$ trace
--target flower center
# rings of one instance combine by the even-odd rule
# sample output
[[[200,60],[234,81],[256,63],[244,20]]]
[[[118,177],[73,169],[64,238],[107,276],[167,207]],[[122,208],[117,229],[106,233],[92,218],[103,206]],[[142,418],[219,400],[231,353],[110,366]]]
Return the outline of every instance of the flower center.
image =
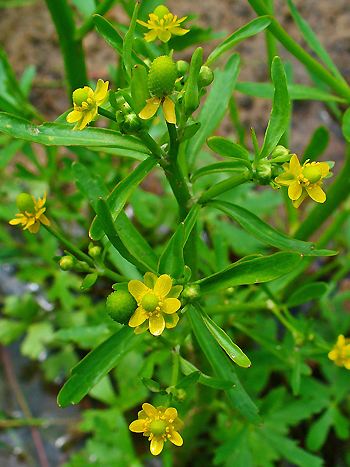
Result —
[[[17,196],[16,200],[16,204],[18,208],[21,212],[25,212],[26,211],[30,213],[34,213],[35,209],[35,205],[33,200],[31,196],[27,193],[21,193]]]
[[[89,89],[85,87],[84,88],[80,88],[75,90],[73,93],[73,101],[77,106],[81,106],[83,102],[86,102],[89,96]]]
[[[146,294],[145,295],[141,301],[141,305],[144,309],[144,310],[148,312],[152,312],[155,311],[159,304],[159,299],[154,293],[150,292]]]
[[[162,435],[164,434],[166,430],[167,424],[164,420],[155,420],[153,421],[152,421],[149,428],[152,434],[153,433],[155,435]]]
[[[316,165],[307,165],[303,168],[302,172],[304,177],[311,183],[315,183],[321,179],[322,175],[322,173],[320,167]]]

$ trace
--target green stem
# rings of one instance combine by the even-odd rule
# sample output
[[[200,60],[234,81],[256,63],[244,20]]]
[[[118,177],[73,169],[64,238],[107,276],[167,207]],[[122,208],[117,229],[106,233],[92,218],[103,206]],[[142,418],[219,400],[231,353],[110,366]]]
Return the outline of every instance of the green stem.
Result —
[[[227,191],[233,188],[250,180],[251,178],[251,173],[249,169],[245,167],[245,169],[230,177],[214,185],[201,195],[198,201],[199,204],[204,204],[210,200]]]
[[[82,40],[86,35],[88,33],[94,28],[94,15],[97,14],[102,16],[112,7],[115,2],[115,0],[103,0],[97,7],[93,15],[89,16],[77,30],[76,29],[75,35],[75,39],[78,40]]]
[[[95,266],[94,261],[86,254],[78,248],[68,240],[60,233],[52,228],[44,225],[45,229],[52,235],[56,237],[66,248],[67,250],[71,252],[74,256],[82,261],[84,261],[90,266],[94,268]]]
[[[329,72],[316,60],[299,45],[284,29],[274,17],[268,28],[271,33],[281,42],[284,47],[302,63],[304,64],[309,71],[319,77],[324,82],[328,84],[336,93],[350,101],[350,87],[337,79]],[[269,15],[269,11],[263,1],[264,0],[248,0],[251,6],[259,16]]]
[[[274,57],[278,55],[278,51],[277,44],[276,40],[272,33],[268,30],[266,30],[265,35],[266,48],[268,61],[269,70],[271,70],[272,62]],[[267,0],[266,4],[269,11],[269,14],[273,16],[274,14],[274,0]]]
[[[76,89],[82,87],[87,84],[88,80],[87,76],[85,60],[82,43],[80,39],[75,39],[75,33],[76,29],[71,8],[66,0],[45,0],[55,26],[58,36],[60,46],[63,57],[66,76],[69,85],[67,90],[69,98],[71,98],[72,92]]]
[[[345,163],[341,171],[334,182],[327,191],[327,199],[325,203],[316,205],[305,220],[300,226],[295,235],[295,237],[302,240],[306,240],[327,220],[329,216],[333,214],[341,203],[346,200],[350,192],[350,146],[347,149],[347,154]]]
[[[116,116],[111,112],[100,107],[98,107],[98,114],[107,118],[115,122],[117,122]]]

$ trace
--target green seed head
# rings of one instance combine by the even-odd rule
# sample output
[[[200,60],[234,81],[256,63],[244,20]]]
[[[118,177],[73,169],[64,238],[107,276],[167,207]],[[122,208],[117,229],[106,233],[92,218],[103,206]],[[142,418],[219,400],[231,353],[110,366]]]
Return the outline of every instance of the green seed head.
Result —
[[[322,175],[321,168],[317,165],[306,165],[303,169],[303,176],[311,183],[315,183],[321,179]]]
[[[142,299],[141,304],[145,311],[149,312],[153,312],[159,304],[159,299],[154,293],[150,292],[151,293],[147,293]]]
[[[160,6],[156,7],[153,13],[160,19],[161,19],[167,14],[169,14],[169,10],[166,6],[162,5],[158,5]]]
[[[156,420],[152,421],[149,428],[150,432],[154,434],[155,435],[160,435],[164,434],[167,426],[167,424],[165,421],[161,420]]]
[[[115,321],[122,324],[127,324],[131,316],[135,310],[137,306],[136,302],[132,296],[127,290],[122,289],[114,292],[110,294],[107,298],[106,305],[107,311],[111,318]]]
[[[22,212],[26,211],[32,214],[35,210],[35,205],[32,196],[27,193],[21,193],[17,196],[16,201],[17,208]]]
[[[169,56],[165,55],[156,58],[152,63],[149,71],[148,80],[148,85],[151,95],[161,98],[170,94],[171,94],[174,89],[175,83],[177,76],[177,71],[176,66],[172,59]]]
[[[66,255],[61,258],[59,262],[59,265],[62,270],[65,271],[71,270],[74,266],[74,259],[72,256]]]
[[[87,87],[83,87],[85,88],[80,88],[76,89],[73,93],[73,101],[77,106],[81,106],[83,102],[86,102],[89,95],[89,88]]]
[[[214,74],[212,70],[207,66],[203,65],[200,69],[198,81],[199,87],[204,87],[209,86],[212,82],[214,78]]]

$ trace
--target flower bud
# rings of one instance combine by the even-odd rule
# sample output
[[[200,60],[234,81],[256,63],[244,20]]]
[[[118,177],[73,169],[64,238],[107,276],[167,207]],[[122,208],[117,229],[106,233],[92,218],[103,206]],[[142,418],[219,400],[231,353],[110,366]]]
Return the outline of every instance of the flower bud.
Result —
[[[198,83],[199,87],[204,87],[209,86],[212,82],[214,78],[214,74],[213,72],[208,66],[204,65],[202,66],[201,66],[198,79]]]
[[[166,55],[158,57],[152,62],[149,72],[148,77],[148,85],[151,95],[161,98],[170,94],[171,94],[174,89],[175,83],[177,76],[177,70],[175,64],[171,58]]]
[[[188,71],[189,67],[189,63],[183,60],[180,60],[176,62],[176,67],[178,74],[178,76],[183,76]]]
[[[158,5],[153,12],[159,19],[161,19],[167,14],[169,14],[169,9],[164,5]]]
[[[255,171],[255,177],[258,182],[259,183],[263,185],[267,184],[271,181],[272,173],[271,162],[265,158],[264,158],[257,163]]]
[[[77,106],[81,106],[83,102],[86,102],[89,95],[89,89],[86,85],[84,88],[80,88],[76,89],[73,93],[73,103],[77,105]]]
[[[16,201],[16,205],[19,210],[19,211],[23,212],[27,211],[27,212],[31,213],[35,211],[35,205],[32,196],[27,193],[21,193],[17,196]]]
[[[60,259],[59,264],[60,268],[64,271],[72,270],[73,267],[75,262],[73,257],[69,255],[65,255],[67,256],[64,256]]]
[[[101,254],[101,247],[97,245],[90,245],[88,251],[89,255],[93,258],[96,258],[100,256]]]
[[[141,127],[141,122],[137,115],[133,112],[132,112],[125,115],[124,120],[122,127],[123,131],[128,132],[133,132],[138,131]]]
[[[131,316],[134,312],[137,307],[137,303],[133,297],[126,289],[121,289],[111,293],[107,298],[106,305],[107,311],[110,317],[115,321],[121,324],[127,324]]]
[[[281,145],[279,145],[272,151],[271,156],[271,158],[274,159],[274,162],[286,162],[290,160],[290,152],[288,149]]]
[[[197,284],[192,284],[185,286],[185,287],[182,293],[181,297],[189,301],[190,302],[195,300],[199,298],[200,296],[200,286]]]

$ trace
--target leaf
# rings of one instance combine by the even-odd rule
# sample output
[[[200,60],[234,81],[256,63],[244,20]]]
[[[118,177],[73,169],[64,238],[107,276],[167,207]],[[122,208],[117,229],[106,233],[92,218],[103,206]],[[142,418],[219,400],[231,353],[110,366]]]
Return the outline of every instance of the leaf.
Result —
[[[196,222],[200,209],[199,205],[194,205],[186,217],[184,221],[180,223],[164,250],[159,260],[158,272],[161,274],[168,274],[174,278],[178,278],[183,275],[185,266],[183,253],[185,245],[192,230]]]
[[[312,300],[319,299],[327,292],[328,288],[327,283],[323,282],[313,282],[315,283],[307,284],[303,285],[296,290],[287,300],[287,307],[293,307],[302,304],[306,303]]]
[[[304,162],[308,159],[311,161],[315,161],[326,149],[328,145],[329,141],[329,132],[327,128],[323,126],[319,126],[314,132],[312,136],[310,141],[305,149],[302,161]]]
[[[132,60],[132,50],[135,33],[136,22],[140,6],[140,2],[137,1],[135,4],[132,17],[130,23],[129,28],[124,37],[123,43],[122,56],[124,65],[126,70],[129,77],[131,76]]]
[[[176,388],[179,389],[187,389],[195,384],[199,381],[200,375],[200,371],[196,371],[187,375],[176,384]]]
[[[37,126],[26,120],[6,113],[0,112],[0,131],[13,137],[22,139],[28,141],[51,146],[99,146],[101,147],[106,146],[130,150],[145,154],[150,153],[146,146],[136,138],[131,136],[123,135],[113,130],[98,128],[86,128],[81,131],[74,131],[71,126],[62,124],[50,123]]]
[[[259,158],[267,157],[277,145],[279,143],[280,139],[285,132],[287,130],[290,118],[290,102],[288,93],[286,77],[284,67],[280,58],[276,56],[273,60],[271,68],[271,75],[275,90],[274,94],[272,110],[267,128],[265,134],[263,145],[259,154]]]
[[[267,256],[262,256],[257,258],[238,261],[227,268],[219,272],[195,282],[200,285],[202,294],[213,292],[225,288],[241,285],[253,284],[271,281],[280,277],[295,269],[302,259],[301,255],[297,253],[289,253],[282,252]]]
[[[239,71],[239,65],[240,59],[238,54],[234,54],[228,61],[224,70],[215,70],[215,78],[211,89],[198,117],[201,126],[199,130],[189,141],[187,151],[189,159],[192,163],[194,159],[199,152],[206,140],[212,133],[219,124],[224,116],[231,96],[234,89]]]
[[[350,108],[348,108],[344,114],[343,116],[342,125],[342,131],[346,140],[349,141],[350,141]]]
[[[218,389],[222,390],[231,389],[233,385],[232,381],[227,380],[206,375],[199,370],[191,363],[180,356],[180,362],[181,370],[186,376],[194,372],[198,372],[199,371],[200,375],[198,382],[203,385],[214,389]]]
[[[98,274],[96,273],[89,273],[91,274],[87,274],[83,280],[80,288],[82,289],[80,290],[86,290],[90,288],[94,285],[98,278]]]
[[[249,151],[239,144],[235,143],[224,137],[213,136],[208,138],[207,143],[210,149],[224,157],[230,157],[242,159],[249,161]]]
[[[326,102],[337,102],[342,103],[347,101],[342,98],[324,91],[321,89],[314,87],[307,86],[299,84],[288,84],[287,87],[290,99],[293,100],[312,100]],[[236,90],[246,95],[267,99],[273,99],[274,89],[272,83],[250,82],[238,82],[236,85]]]
[[[131,195],[136,188],[154,167],[157,163],[156,159],[152,157],[149,157],[142,162],[126,177],[116,185],[112,192],[111,192],[106,199],[108,206],[112,214],[113,219],[116,219]],[[103,235],[103,232],[101,226],[95,217],[91,225],[89,233],[92,240],[100,240]]]
[[[312,242],[306,242],[289,237],[285,234],[278,231],[263,221],[253,213],[240,206],[227,202],[215,200],[208,203],[208,205],[220,210],[232,218],[241,225],[242,228],[262,242],[283,250],[289,250],[298,252],[306,256],[330,256],[336,254],[333,250],[317,250]]]
[[[235,387],[224,390],[231,406],[234,410],[238,410],[242,415],[250,421],[255,422],[259,421],[258,409],[241,384],[234,369],[233,365],[220,348],[206,327],[199,311],[191,306],[186,313],[194,334],[202,351],[212,367],[217,376],[226,380],[230,380]]]
[[[205,176],[214,174],[233,173],[238,173],[242,172],[246,173],[246,167],[251,168],[250,163],[242,160],[243,159],[236,159],[232,158],[232,161],[228,162],[221,162],[213,164],[208,165],[197,170],[192,174],[191,179],[192,184],[199,178]]]
[[[72,373],[70,377],[59,392],[57,400],[59,406],[65,407],[71,404],[78,404],[86,394],[112,369],[116,366],[120,359],[134,344],[136,337],[131,328],[124,326],[118,332],[94,349],[79,362],[79,364],[72,369]]]
[[[344,82],[344,78],[332,60],[328,53],[322,45],[314,32],[305,19],[301,16],[292,0],[287,0],[288,6],[290,10],[292,16],[297,26],[306,42],[309,46],[323,62],[329,69],[337,79]]]
[[[326,440],[331,427],[333,423],[332,410],[328,409],[311,425],[306,438],[306,444],[307,448],[313,451],[318,451],[322,447]]]
[[[271,23],[271,19],[267,16],[262,16],[255,19],[233,33],[229,36],[212,51],[207,60],[206,63],[208,65],[217,59],[221,55],[228,50],[236,45],[240,42],[248,38],[253,36],[266,29]]]
[[[226,332],[213,321],[206,313],[202,311],[201,316],[206,326],[211,334],[223,350],[224,350],[234,363],[244,368],[247,368],[251,366],[251,362],[241,349],[233,342]]]
[[[23,355],[32,359],[38,359],[42,353],[46,350],[46,345],[52,340],[53,334],[53,328],[50,322],[44,322],[33,323],[28,327],[26,336],[21,345],[21,351]]]

